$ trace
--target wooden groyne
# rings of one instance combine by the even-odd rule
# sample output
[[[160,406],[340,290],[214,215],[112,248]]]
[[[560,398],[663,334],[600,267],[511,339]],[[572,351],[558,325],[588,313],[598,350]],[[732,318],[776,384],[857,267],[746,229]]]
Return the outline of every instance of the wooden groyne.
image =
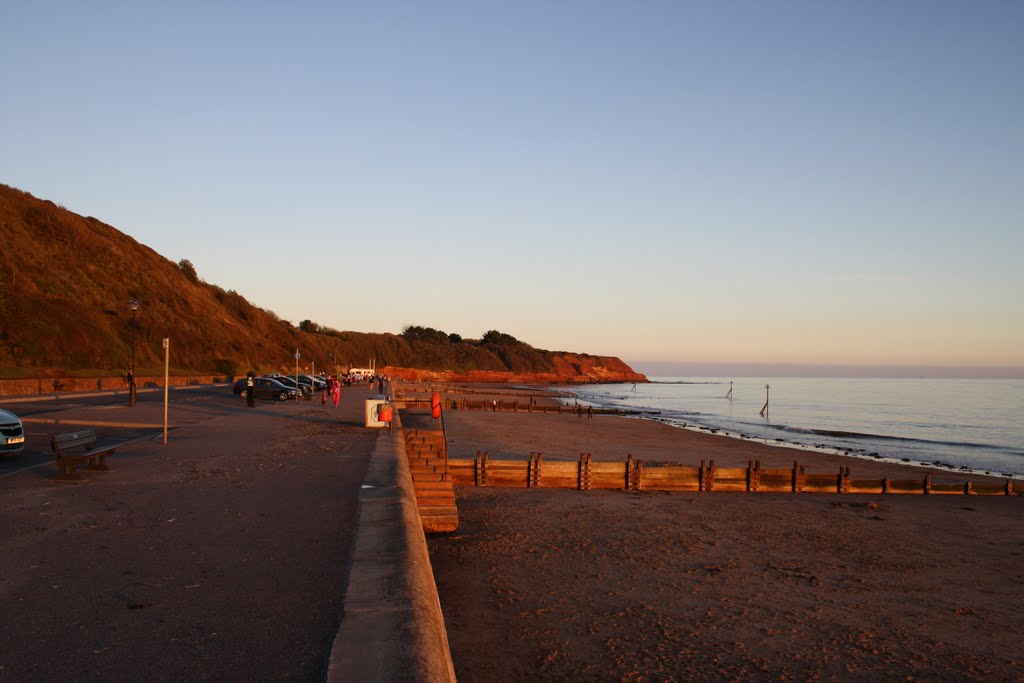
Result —
[[[657,415],[658,411],[641,411],[558,404],[552,405],[540,402],[500,399],[484,400],[460,399],[450,398],[445,401],[444,406],[445,410],[465,410],[507,412],[519,412],[549,414],[573,414],[608,415]],[[395,399],[400,408],[430,408],[430,398],[414,398],[405,397]]]
[[[578,490],[613,489],[632,491],[755,492],[796,493],[970,495],[1023,495],[1024,490],[1009,479],[1001,483],[957,482],[935,482],[931,475],[912,479],[875,478],[869,479],[853,479],[849,465],[831,473],[811,473],[795,460],[791,468],[763,468],[758,460],[750,460],[746,468],[718,468],[713,460],[701,461],[699,467],[672,463],[645,463],[629,454],[624,461],[594,461],[590,453],[582,453],[577,461],[544,460],[541,453],[531,453],[527,460],[490,459],[486,452],[477,452],[476,458],[449,458],[448,467],[455,485],[477,486],[574,489]]]

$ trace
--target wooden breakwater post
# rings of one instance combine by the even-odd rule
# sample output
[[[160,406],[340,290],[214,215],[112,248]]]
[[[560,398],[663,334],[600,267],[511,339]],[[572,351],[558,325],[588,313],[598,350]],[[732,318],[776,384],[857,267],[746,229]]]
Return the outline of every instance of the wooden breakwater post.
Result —
[[[625,491],[638,491],[640,487],[640,480],[642,469],[641,461],[633,457],[632,454],[627,454],[625,477]]]
[[[706,464],[702,459],[700,469],[700,490],[706,492],[711,492],[714,488],[714,482],[716,474],[716,469],[714,460],[712,459]]]
[[[527,475],[527,488],[540,488],[542,455],[540,452],[534,453],[531,452]]]
[[[487,486],[488,464],[488,455],[487,451],[482,454],[478,451],[475,461],[474,476],[474,484],[479,487],[483,486]]]
[[[748,460],[748,464],[746,481],[747,487],[747,492],[755,492],[758,490],[760,483],[760,464],[759,460]]]
[[[591,490],[591,485],[592,470],[591,461],[591,453],[581,453],[579,458],[578,485],[579,490]]]

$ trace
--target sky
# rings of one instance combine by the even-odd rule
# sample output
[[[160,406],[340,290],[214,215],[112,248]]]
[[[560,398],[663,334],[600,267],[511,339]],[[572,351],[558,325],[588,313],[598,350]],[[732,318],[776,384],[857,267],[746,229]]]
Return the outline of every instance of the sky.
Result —
[[[419,324],[474,339],[494,328],[540,348],[618,356],[637,368],[851,366],[1024,369],[1024,3],[1016,1],[737,1],[295,2],[59,2],[35,0],[0,5],[0,181],[108,223],[175,262],[188,258],[202,279],[233,290],[292,323],[307,319],[335,329],[398,333]]]

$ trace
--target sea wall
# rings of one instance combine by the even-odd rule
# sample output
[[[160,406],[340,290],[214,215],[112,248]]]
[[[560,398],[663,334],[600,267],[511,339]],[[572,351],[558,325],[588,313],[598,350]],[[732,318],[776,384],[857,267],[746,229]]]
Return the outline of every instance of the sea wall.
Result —
[[[329,683],[348,681],[408,681],[412,683],[454,683],[456,679],[446,631],[402,434],[400,417],[396,415],[394,431],[381,429],[359,497],[359,518],[354,540],[352,562],[344,595],[344,609],[332,648],[327,677]]]

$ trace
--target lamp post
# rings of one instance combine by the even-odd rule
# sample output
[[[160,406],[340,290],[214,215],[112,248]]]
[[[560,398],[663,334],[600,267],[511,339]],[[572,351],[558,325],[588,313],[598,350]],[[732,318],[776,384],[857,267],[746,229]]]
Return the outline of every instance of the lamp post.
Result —
[[[131,325],[131,342],[129,372],[129,406],[135,406],[136,402],[136,391],[134,370],[135,352],[136,313],[141,304],[138,300],[132,299],[129,303],[132,312]]]

